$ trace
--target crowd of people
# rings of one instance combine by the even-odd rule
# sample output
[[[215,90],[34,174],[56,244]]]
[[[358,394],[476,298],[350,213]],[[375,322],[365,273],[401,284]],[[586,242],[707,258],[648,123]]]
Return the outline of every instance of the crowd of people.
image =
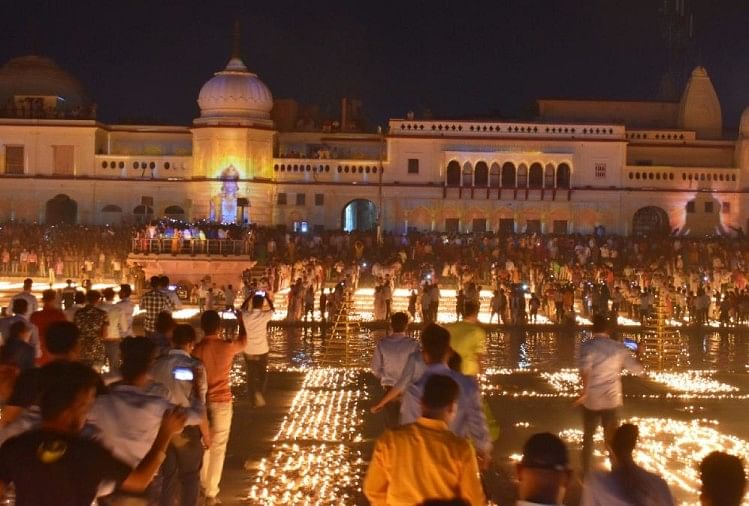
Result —
[[[749,322],[749,240],[742,235],[728,238],[649,237],[645,238],[598,235],[482,234],[452,234],[433,232],[382,235],[379,242],[375,233],[330,231],[292,233],[277,228],[161,220],[142,227],[116,226],[41,225],[10,222],[0,227],[0,274],[47,277],[51,282],[67,279],[111,279],[138,287],[143,281],[137,266],[128,267],[126,260],[130,250],[165,253],[208,253],[208,241],[234,243],[222,253],[251,256],[266,268],[265,282],[271,292],[291,288],[289,320],[310,319],[310,300],[318,301],[323,287],[333,285],[347,276],[377,288],[372,312],[377,320],[387,320],[395,288],[410,290],[409,312],[426,322],[435,321],[442,287],[454,287],[458,294],[454,313],[459,317],[462,301],[483,290],[492,296],[478,298],[494,321],[505,324],[535,323],[540,315],[558,324],[574,322],[578,316],[588,317],[603,308],[630,319],[649,322],[659,313],[669,321],[699,325],[715,320],[724,326]]]
[[[391,316],[391,333],[378,341],[371,365],[371,373],[380,381],[384,395],[370,410],[374,413],[383,412],[387,430],[378,439],[366,474],[363,490],[371,505],[420,504],[487,505],[487,491],[480,477],[491,461],[493,442],[499,434],[493,430],[492,411],[482,404],[477,378],[486,349],[486,333],[477,321],[478,303],[468,300],[461,321],[443,327],[432,323],[423,329],[419,343],[407,334],[409,316],[401,312]],[[610,337],[614,324],[609,315],[598,313],[593,318],[592,338],[581,344],[579,365],[583,393],[575,403],[582,411],[583,435],[580,506],[673,506],[675,502],[666,480],[636,464],[633,456],[639,436],[638,426],[630,423],[620,424],[619,416],[623,402],[621,375],[624,369],[634,374],[644,373],[643,367],[625,346]],[[553,433],[537,433],[527,440],[516,468],[518,505],[562,505],[569,487],[574,486],[572,466],[565,443]],[[702,486],[700,501],[703,506],[741,506],[747,485],[744,463],[739,457],[714,451],[703,459],[699,469]],[[599,425],[603,425],[604,439],[610,462],[610,471],[593,470],[594,434]]]
[[[95,498],[100,505],[217,505],[233,414],[231,371],[236,356],[244,358],[249,399],[256,408],[264,407],[269,347],[267,327],[275,309],[271,295],[257,289],[238,307],[240,329],[237,335],[223,335],[219,312],[208,308],[200,315],[199,332],[190,324],[177,324],[170,314],[179,304],[167,278],[155,276],[139,302],[144,313],[142,337],[136,335],[129,285],[103,291],[44,291],[39,307],[30,278],[12,301],[13,316],[0,320],[0,398],[5,401],[0,426],[0,491],[12,485],[17,505],[90,505]],[[447,325],[427,324],[417,342],[408,335],[409,315],[397,311],[390,316],[391,333],[378,341],[370,370],[383,386],[383,397],[370,409],[374,413],[383,412],[388,429],[376,442],[362,489],[372,505],[411,504],[486,504],[487,496],[479,476],[490,465],[499,428],[482,396],[478,379],[487,350],[486,333],[478,321],[479,303],[469,290],[459,321]],[[581,408],[583,430],[581,505],[673,505],[672,495],[664,479],[637,466],[632,456],[638,440],[638,426],[618,421],[623,401],[621,374],[624,369],[639,375],[644,369],[625,346],[610,338],[613,324],[609,314],[594,314],[592,338],[581,344],[579,364],[583,393],[576,403]],[[540,432],[526,441],[517,469],[519,504],[559,505],[572,481],[572,467],[565,444],[555,435]],[[713,452],[701,462],[702,504],[709,506],[740,506],[747,485],[742,461],[735,456]],[[602,425],[612,467],[610,472],[592,470],[593,434]],[[354,289],[343,282],[342,291]]]
[[[43,290],[40,308],[30,278],[24,282],[24,289],[11,299],[13,316],[0,319],[0,395],[3,405],[0,421],[0,493],[11,492],[17,506],[85,505],[128,506],[216,505],[234,409],[230,374],[236,355],[246,360],[248,389],[255,407],[263,407],[268,350],[267,325],[274,311],[271,299],[255,293],[240,312],[239,335],[225,339],[220,313],[209,309],[200,314],[199,334],[191,324],[177,323],[170,313],[180,304],[166,277],[152,277],[149,288],[139,299],[144,312],[143,329],[136,334],[130,286],[125,284],[116,290]]]
[[[410,312],[427,322],[434,321],[435,309],[439,307],[439,286],[453,286],[458,292],[456,315],[460,315],[460,305],[470,294],[488,290],[493,295],[479,300],[498,323],[509,324],[535,323],[541,315],[556,323],[574,323],[578,316],[588,317],[601,310],[642,322],[651,322],[658,312],[667,320],[698,325],[714,320],[725,326],[741,324],[749,320],[749,253],[749,242],[745,237],[719,238],[589,236],[577,235],[556,236],[535,234],[480,234],[410,233],[405,235],[387,234],[378,242],[374,233],[317,232],[297,234],[271,229],[255,229],[254,256],[275,269],[280,288],[299,284],[319,290],[319,278],[331,283],[340,279],[342,272],[353,273],[380,289],[372,310],[377,319],[387,319],[388,288],[405,288],[411,292]],[[308,264],[314,265],[314,276],[309,276]]]
[[[166,219],[151,222],[143,228],[134,231],[132,246],[133,251],[139,253],[167,253],[175,255],[184,253],[197,254],[251,255],[253,247],[254,235],[254,227],[229,224],[219,224],[207,222],[188,223],[175,220]]]
[[[383,388],[383,396],[370,411],[383,414],[388,430],[377,440],[362,489],[371,504],[485,504],[488,497],[479,477],[491,462],[499,425],[481,395],[478,378],[487,349],[485,328],[477,321],[483,303],[501,323],[535,322],[541,313],[560,323],[574,319],[578,311],[592,320],[592,338],[581,343],[579,365],[583,393],[576,403],[583,416],[582,505],[672,505],[674,500],[664,479],[640,468],[631,457],[638,441],[638,426],[620,422],[623,369],[638,375],[645,370],[624,345],[611,339],[613,315],[644,320],[659,311],[674,319],[702,324],[713,318],[730,325],[746,321],[748,248],[745,239],[624,238],[618,237],[513,235],[453,236],[442,234],[386,235],[381,243],[371,234],[315,233],[302,236],[256,227],[248,236],[266,265],[261,279],[242,272],[240,286],[197,283],[187,295],[201,310],[198,333],[192,325],[176,323],[171,313],[183,304],[166,276],[154,276],[141,290],[142,332],[135,327],[131,285],[124,283],[116,290],[47,289],[37,301],[30,278],[11,300],[11,315],[0,320],[0,398],[4,402],[0,426],[0,492],[13,485],[17,505],[30,505],[132,505],[217,504],[233,412],[230,372],[237,355],[245,362],[248,397],[255,408],[265,407],[269,345],[267,332],[278,290],[289,286],[287,319],[314,319],[316,302],[321,318],[331,318],[344,299],[368,274],[374,286],[374,316],[390,322],[391,333],[377,342],[371,369]],[[7,225],[0,232],[8,249],[26,253],[26,267],[9,273],[30,272],[28,251],[42,252],[45,266],[58,250],[64,256],[69,250],[88,274],[87,257],[98,253],[91,275],[117,277],[113,258],[128,247],[134,231],[125,229]],[[517,467],[519,504],[562,504],[565,489],[572,483],[572,467],[565,444],[555,434],[539,433],[528,439]],[[742,461],[735,456],[713,452],[700,465],[704,506],[740,506],[747,485]],[[436,325],[441,299],[440,286],[451,283],[456,287],[455,323]],[[594,433],[602,425],[612,471],[593,471]],[[223,335],[219,310],[235,310],[240,324],[237,336]],[[393,311],[395,287],[410,289],[408,313]],[[407,334],[408,324],[418,316],[425,324],[418,343]],[[491,288],[492,299],[481,298],[482,286]],[[95,236],[94,246],[79,247]]]
[[[0,225],[0,275],[9,276],[37,276],[48,279],[51,283],[69,278],[83,278],[94,279],[107,278],[119,281],[125,277],[127,269],[126,260],[129,250],[133,229],[126,227],[91,226],[73,225],[46,225],[13,222]]]

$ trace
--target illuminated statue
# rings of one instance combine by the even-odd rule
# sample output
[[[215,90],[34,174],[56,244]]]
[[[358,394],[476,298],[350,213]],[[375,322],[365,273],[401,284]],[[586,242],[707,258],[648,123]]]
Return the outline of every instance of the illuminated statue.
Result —
[[[230,165],[222,171],[220,178],[222,182],[221,191],[211,202],[211,217],[212,221],[218,221],[222,223],[237,223],[237,200],[239,173],[233,165]]]

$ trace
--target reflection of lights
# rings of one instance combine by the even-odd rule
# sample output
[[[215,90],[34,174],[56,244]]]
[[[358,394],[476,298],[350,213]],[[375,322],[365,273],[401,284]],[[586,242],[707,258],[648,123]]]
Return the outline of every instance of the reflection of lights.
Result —
[[[662,384],[675,391],[686,394],[704,394],[727,393],[737,392],[740,390],[734,386],[713,379],[714,371],[692,370],[681,372],[649,372],[648,375],[652,380]]]
[[[519,369],[505,369],[497,368],[487,370],[479,376],[479,381],[483,395],[518,398],[523,397],[536,398],[579,397],[583,391],[578,369],[563,369],[553,372],[543,372],[533,369],[529,370]],[[714,371],[689,370],[681,372],[648,372],[648,378],[672,390],[666,393],[642,394],[625,394],[625,398],[638,399],[678,399],[687,400],[691,399],[704,400],[740,400],[749,399],[749,394],[740,393],[738,388],[718,381],[712,378]],[[554,391],[553,393],[541,391],[527,390],[519,391],[507,390],[492,381],[498,376],[518,374],[522,372],[537,374],[548,383]]]
[[[677,501],[681,504],[699,504],[698,497],[700,486],[698,463],[708,454],[714,451],[721,451],[738,456],[746,460],[749,456],[749,442],[734,436],[724,434],[719,431],[717,422],[704,420],[681,421],[667,418],[633,418],[627,421],[639,427],[639,440],[634,455],[636,463],[649,471],[659,474],[667,481]],[[582,430],[570,429],[561,432],[559,436],[570,444],[582,445]],[[594,437],[600,448],[604,439],[600,428]],[[604,454],[598,449],[594,455],[603,465]]]
[[[579,396],[583,390],[579,373],[576,369],[561,369],[560,371],[554,372],[544,372],[539,375],[548,382],[555,391],[557,391],[559,396],[572,397]]]
[[[326,505],[349,504],[354,502],[354,496],[360,492],[360,484],[366,465],[355,443],[362,441],[363,412],[359,407],[359,402],[368,399],[368,393],[364,385],[365,371],[353,369],[316,368],[308,371],[304,381],[278,431],[270,456],[259,464],[257,475],[248,495],[250,504],[274,505],[284,503]]]

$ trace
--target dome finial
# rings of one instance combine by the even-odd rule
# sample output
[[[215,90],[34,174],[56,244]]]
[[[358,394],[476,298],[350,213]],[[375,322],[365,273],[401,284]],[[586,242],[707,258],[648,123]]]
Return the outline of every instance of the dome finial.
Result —
[[[238,18],[234,21],[233,37],[233,41],[232,58],[236,58],[241,59],[241,45],[240,26],[240,22]]]

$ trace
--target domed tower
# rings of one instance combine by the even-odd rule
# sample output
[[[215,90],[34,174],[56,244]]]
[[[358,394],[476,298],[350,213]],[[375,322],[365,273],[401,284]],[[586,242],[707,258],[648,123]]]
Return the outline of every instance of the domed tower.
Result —
[[[197,125],[234,125],[271,127],[273,123],[270,119],[270,113],[273,106],[273,100],[270,90],[255,74],[249,71],[239,55],[235,53],[229,61],[225,69],[216,73],[201,89],[197,100],[201,111],[201,117],[193,121]]]
[[[0,68],[0,117],[16,118],[75,119],[93,119],[95,115],[95,107],[76,78],[61,68],[50,58],[37,55],[28,55],[11,59]]]
[[[272,178],[272,164],[274,129],[270,115],[273,105],[273,99],[270,90],[254,73],[250,72],[241,58],[238,23],[234,32],[234,49],[227,65],[204,84],[200,91],[197,101],[200,108],[200,117],[193,121],[193,175],[197,178],[205,178],[210,181],[210,199],[206,202],[206,192],[196,196],[193,216],[201,216],[219,222],[246,223],[271,223],[271,194],[269,185],[252,181]]]

